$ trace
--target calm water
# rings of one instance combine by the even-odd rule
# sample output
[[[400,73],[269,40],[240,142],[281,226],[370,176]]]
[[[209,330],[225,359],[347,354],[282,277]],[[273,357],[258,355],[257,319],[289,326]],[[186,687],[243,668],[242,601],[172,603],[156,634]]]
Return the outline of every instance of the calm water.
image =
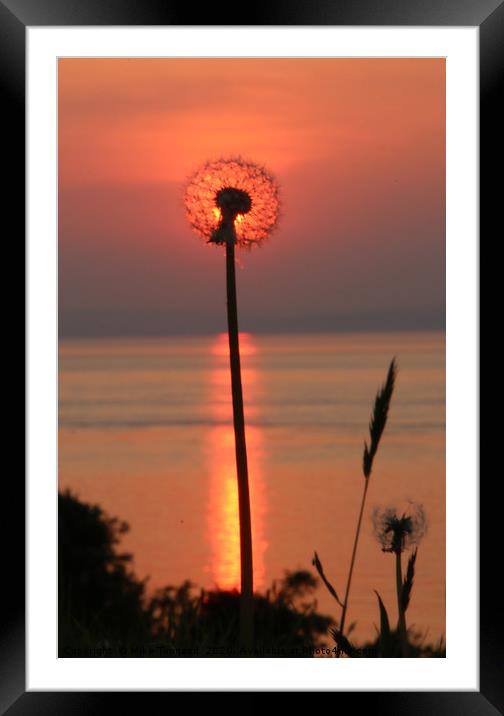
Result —
[[[357,620],[356,640],[372,636],[378,619],[374,589],[379,591],[394,619],[395,609],[393,556],[382,553],[373,536],[370,516],[373,508],[409,498],[424,505],[428,518],[428,531],[420,546],[409,623],[428,633],[427,640],[437,640],[445,630],[445,409],[444,334],[424,334],[242,336],[242,362],[253,519],[256,588],[265,589],[287,569],[311,569],[311,558],[315,548],[337,590],[343,591],[363,483],[361,468],[362,450],[373,400],[394,354],[398,358],[399,374],[388,423],[372,475],[357,562],[347,623]],[[137,577],[150,576],[149,589],[190,579],[199,586],[230,588],[239,584],[239,550],[236,483],[226,335],[212,337],[98,341],[63,341],[60,345],[60,400],[59,471],[60,487],[71,487],[83,500],[100,503],[108,513],[130,522],[131,530],[122,544],[134,554]],[[320,611],[339,616],[338,608],[322,587],[317,592]]]

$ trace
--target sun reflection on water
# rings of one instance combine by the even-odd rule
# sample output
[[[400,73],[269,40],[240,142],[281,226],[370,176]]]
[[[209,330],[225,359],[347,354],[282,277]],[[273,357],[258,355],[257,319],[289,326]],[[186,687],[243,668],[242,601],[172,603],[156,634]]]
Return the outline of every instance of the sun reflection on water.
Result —
[[[238,497],[236,470],[227,334],[220,334],[212,347],[213,364],[211,378],[211,394],[212,416],[216,424],[209,430],[207,442],[210,468],[210,493],[208,517],[208,534],[211,550],[211,562],[209,568],[212,580],[219,588],[228,590],[240,587],[240,551]],[[240,348],[242,360],[242,379],[244,396],[251,510],[254,570],[254,589],[260,589],[264,584],[264,558],[267,545],[264,535],[265,494],[262,473],[262,438],[261,429],[255,422],[257,418],[257,402],[258,375],[256,369],[248,364],[248,359],[256,354],[257,350],[250,334],[240,334]]]

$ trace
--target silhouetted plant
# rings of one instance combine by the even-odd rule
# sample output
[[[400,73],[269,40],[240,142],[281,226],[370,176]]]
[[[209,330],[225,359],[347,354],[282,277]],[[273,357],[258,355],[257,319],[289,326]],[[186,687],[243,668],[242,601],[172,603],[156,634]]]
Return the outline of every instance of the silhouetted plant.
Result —
[[[398,619],[397,632],[401,649],[401,655],[404,657],[408,656],[409,649],[406,622],[406,611],[409,605],[413,583],[417,552],[416,548],[409,559],[404,582],[402,574],[402,552],[419,543],[426,531],[426,519],[423,507],[408,500],[407,508],[400,510],[396,507],[388,507],[384,509],[375,508],[372,517],[375,535],[382,547],[382,551],[395,554],[396,593],[397,597]],[[386,612],[381,599],[377,593],[381,612]]]
[[[213,650],[212,656],[233,656],[242,655],[301,657],[312,657],[317,649],[326,646],[321,639],[333,622],[332,618],[316,612],[316,601],[310,598],[317,586],[317,580],[308,571],[287,572],[282,580],[276,581],[264,595],[254,594],[255,634],[254,650],[241,652],[237,647],[239,638],[240,594],[237,590],[229,591],[212,590],[202,591],[196,600],[189,607],[189,612],[184,609],[171,633],[172,642],[182,647],[186,644],[199,644],[201,656],[208,648]],[[163,628],[158,633],[158,638],[165,638]],[[169,608],[173,614],[173,604]]]
[[[125,522],[109,517],[99,505],[91,505],[81,501],[67,489],[58,495],[58,580],[59,640],[60,648],[78,638],[91,632],[100,634],[103,641],[120,639],[145,638],[149,631],[149,619],[144,609],[145,581],[139,581],[128,567],[132,559],[131,554],[118,552],[117,548],[122,536],[130,529]]]
[[[250,503],[240,360],[235,271],[235,246],[250,248],[261,243],[269,234],[277,223],[279,204],[277,187],[273,178],[263,167],[237,158],[206,162],[189,180],[185,192],[185,202],[187,217],[195,231],[209,243],[225,246],[226,260],[227,311],[236,459],[238,485],[241,569],[240,634],[242,644],[251,649],[253,642],[253,571]]]
[[[379,598],[380,618],[380,630],[375,641],[366,642],[359,646],[352,643],[336,629],[330,630],[339,649],[342,653],[351,658],[397,658],[403,656],[401,640],[398,630],[391,629],[388,623],[388,616],[381,600]],[[425,634],[408,629],[408,658],[446,658],[446,652],[444,638],[440,639],[437,644],[425,644]]]
[[[344,635],[345,623],[348,607],[350,590],[356,557],[364,510],[374,459],[386,424],[395,383],[397,372],[395,358],[390,363],[385,383],[377,393],[369,426],[369,445],[365,441],[362,466],[364,478],[363,491],[346,585],[344,597],[342,601],[332,584],[327,580],[318,553],[314,553],[313,563],[329,591],[341,607],[342,611],[339,626],[335,631],[335,638],[339,648],[346,653],[352,648]]]
[[[437,648],[432,647],[422,648],[418,643],[418,635],[409,635],[406,624],[406,612],[410,602],[414,579],[417,551],[416,547],[409,558],[404,581],[402,574],[401,556],[404,551],[419,543],[426,531],[426,519],[423,507],[408,501],[407,507],[401,510],[396,507],[375,508],[372,517],[375,536],[381,545],[383,552],[395,554],[395,570],[398,619],[396,630],[392,630],[387,610],[379,593],[375,590],[378,602],[380,622],[380,628],[376,642],[361,649],[350,643],[339,629],[332,629],[332,634],[340,651],[350,657],[367,656],[386,657],[443,656],[444,647],[441,641]]]
[[[238,648],[240,604],[239,591],[199,590],[188,580],[179,585],[160,588],[148,599],[145,593],[145,581],[140,581],[125,567],[131,563],[132,555],[120,552],[120,540],[129,527],[121,520],[109,517],[99,506],[84,503],[68,491],[59,494],[59,656],[92,656],[99,650],[101,656],[146,657],[215,657],[241,655]],[[322,640],[333,622],[331,617],[318,613],[316,600],[312,597],[319,581],[309,571],[286,571],[282,579],[276,580],[264,595],[254,594],[256,620],[256,656],[287,656],[312,658],[320,648],[330,649]]]
[[[204,594],[203,590],[196,594],[192,594],[195,586],[188,580],[178,587],[168,586],[157,590],[151,599],[148,606],[152,627],[153,635],[157,640],[161,638],[171,644],[182,643],[186,645],[190,643],[194,636],[194,625],[197,620]]]

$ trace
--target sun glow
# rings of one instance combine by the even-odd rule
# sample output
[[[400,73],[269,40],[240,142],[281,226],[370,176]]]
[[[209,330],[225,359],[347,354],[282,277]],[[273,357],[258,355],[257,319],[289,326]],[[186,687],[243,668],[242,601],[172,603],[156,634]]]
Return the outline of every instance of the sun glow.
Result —
[[[212,208],[212,212],[215,218],[215,228],[217,228],[222,218],[222,214],[220,209],[217,207]],[[237,214],[234,220],[235,227],[243,222],[244,218],[244,214]]]
[[[184,200],[187,218],[194,230],[201,238],[210,241],[222,217],[221,209],[216,205],[220,195],[228,191],[246,196],[248,205],[244,211],[238,211],[234,219],[237,244],[244,247],[250,247],[258,244],[268,237],[277,223],[279,211],[278,189],[274,179],[264,168],[254,164],[245,162],[239,158],[209,162],[195,172],[187,183]]]
[[[211,561],[209,569],[213,582],[224,590],[240,589],[240,538],[237,481],[229,367],[229,352],[226,333],[217,337],[211,351],[214,359],[211,382],[211,397],[215,424],[209,432],[207,442],[211,468],[208,522],[208,535],[211,548]],[[267,545],[264,535],[265,494],[262,473],[262,432],[260,426],[247,424],[246,432],[249,470],[249,483],[251,507],[254,572],[254,588],[261,588],[264,584],[265,573],[264,558]],[[245,362],[242,372],[243,386],[246,404],[246,415],[253,423],[258,411],[253,400],[257,389],[257,371]],[[239,334],[243,348],[241,352],[245,358],[254,356],[257,350],[249,334]]]

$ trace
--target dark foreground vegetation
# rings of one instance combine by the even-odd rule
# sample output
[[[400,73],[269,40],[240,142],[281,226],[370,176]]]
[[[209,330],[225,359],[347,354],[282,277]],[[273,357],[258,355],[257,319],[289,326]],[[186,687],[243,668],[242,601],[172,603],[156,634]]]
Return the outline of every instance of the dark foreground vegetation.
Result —
[[[132,555],[123,553],[120,547],[121,536],[128,530],[128,524],[105,514],[99,506],[86,504],[68,491],[59,494],[59,657],[217,657],[250,656],[239,648],[239,596],[237,592],[197,590],[189,580],[179,586],[168,586],[147,596],[147,580],[139,580],[132,571]],[[256,594],[254,600],[255,642],[253,655],[260,657],[335,657],[336,643],[333,635],[335,623],[331,617],[318,613],[314,594],[320,580],[309,571],[286,572],[265,594]],[[394,654],[395,631],[387,632],[389,653],[384,654],[381,641],[353,648],[352,657],[374,657]],[[409,656],[444,656],[443,649],[416,645],[413,636]]]

